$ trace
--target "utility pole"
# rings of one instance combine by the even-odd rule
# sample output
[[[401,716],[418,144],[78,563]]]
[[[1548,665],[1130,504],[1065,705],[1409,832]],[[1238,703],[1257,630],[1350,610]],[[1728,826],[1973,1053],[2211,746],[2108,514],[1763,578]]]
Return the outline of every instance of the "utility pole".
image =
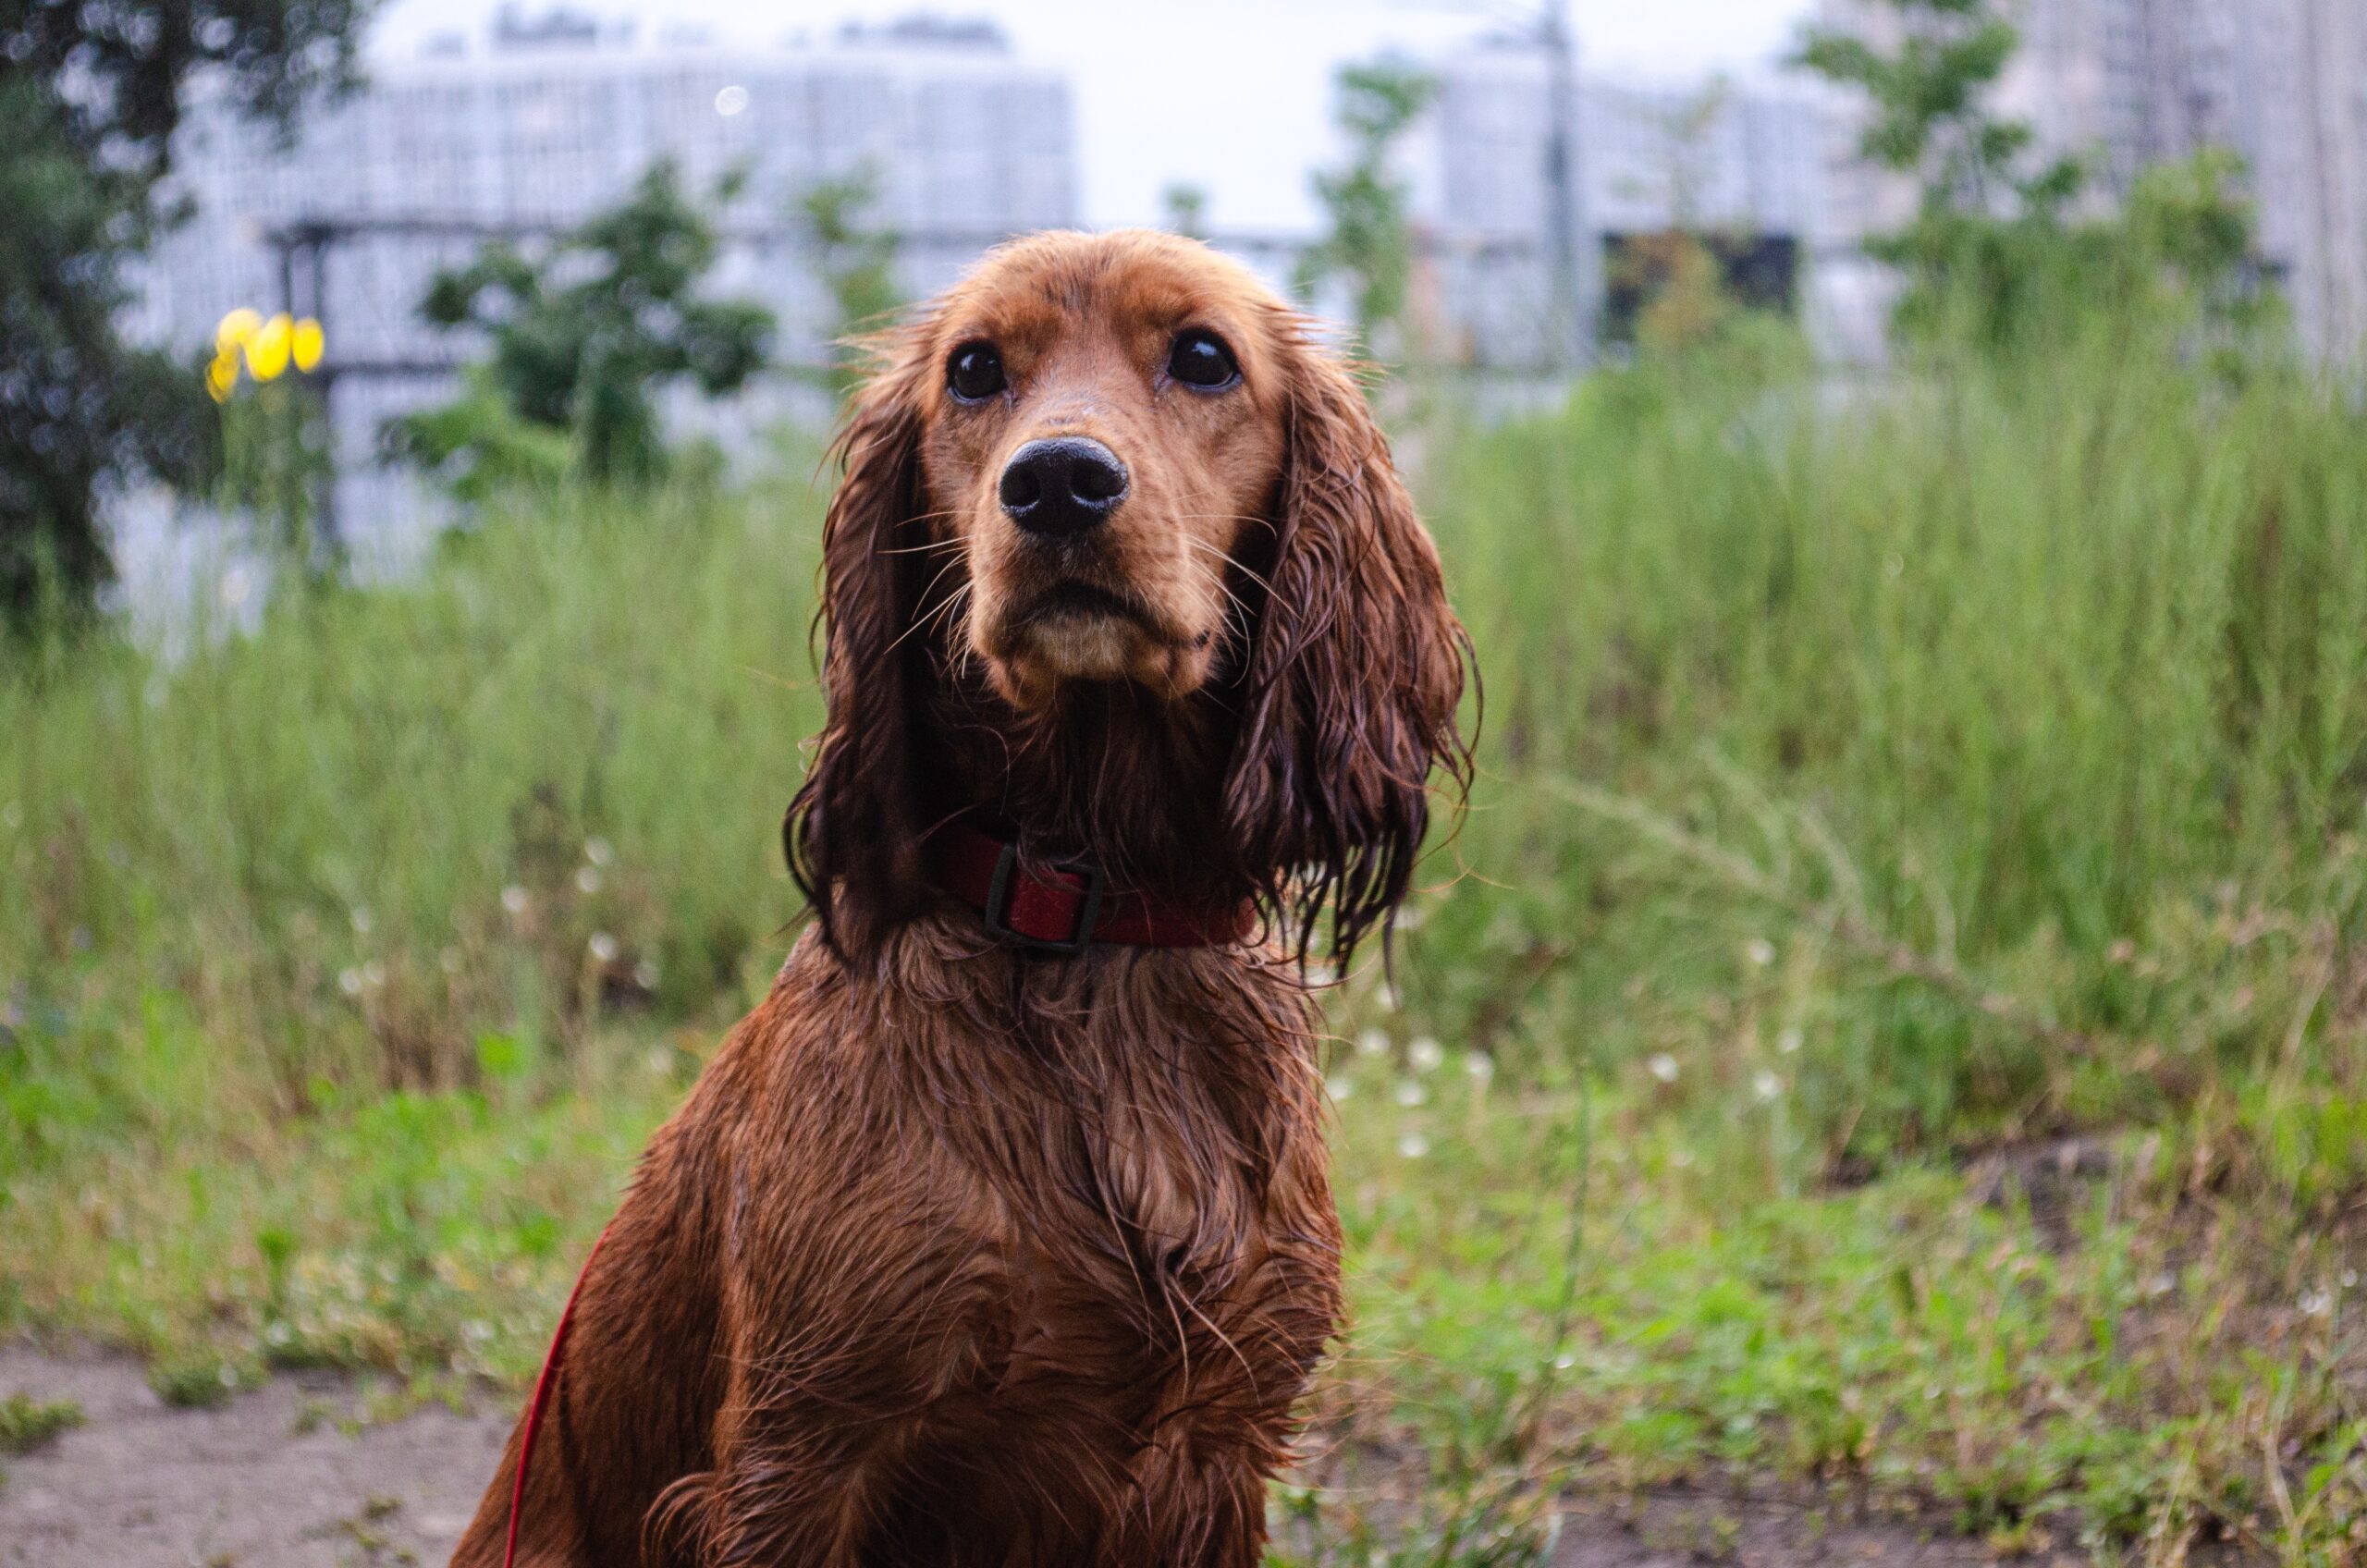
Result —
[[[1590,313],[1579,190],[1575,45],[1569,23],[1567,0],[1543,0],[1539,20],[1539,46],[1545,51],[1549,127],[1546,159],[1550,322],[1548,362],[1556,369],[1575,369],[1586,363]]]
[[[338,434],[335,408],[336,376],[333,366],[325,366],[319,384],[318,415],[326,466],[322,481],[316,518],[317,545],[325,551],[331,568],[341,568],[346,558],[338,506],[338,494],[342,474],[337,448]],[[335,231],[324,224],[313,235],[309,252],[310,314],[320,324],[325,342],[329,322],[325,271]]]
[[[266,237],[276,251],[280,312],[289,318],[307,317],[321,325],[325,341],[329,313],[326,283],[327,252],[340,233],[334,222],[300,221],[289,227],[271,231]],[[333,569],[343,564],[345,548],[337,503],[342,471],[334,408],[337,370],[334,362],[324,362],[315,367],[313,416],[324,460],[315,484],[309,566],[314,570]],[[305,308],[299,310],[299,252],[302,252]]]

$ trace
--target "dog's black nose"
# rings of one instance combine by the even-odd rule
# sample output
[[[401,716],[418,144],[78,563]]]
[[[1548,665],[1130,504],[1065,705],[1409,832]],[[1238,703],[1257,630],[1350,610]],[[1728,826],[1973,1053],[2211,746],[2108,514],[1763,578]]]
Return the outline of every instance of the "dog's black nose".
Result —
[[[1079,435],[1029,441],[1012,457],[1000,480],[999,496],[1003,508],[1020,528],[1032,533],[1061,537],[1082,533],[1104,521],[1125,497],[1129,487],[1128,472],[1114,453],[1099,442]]]

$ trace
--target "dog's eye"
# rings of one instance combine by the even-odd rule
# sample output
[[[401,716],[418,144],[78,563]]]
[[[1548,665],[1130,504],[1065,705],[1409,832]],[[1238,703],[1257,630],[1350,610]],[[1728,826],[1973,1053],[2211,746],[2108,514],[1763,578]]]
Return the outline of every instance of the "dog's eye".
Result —
[[[1002,390],[1006,384],[1002,362],[994,345],[975,341],[958,348],[950,361],[948,374],[949,386],[956,397],[965,401],[980,401]]]
[[[1172,346],[1168,370],[1172,380],[1204,389],[1222,389],[1239,379],[1239,367],[1229,347],[1212,332],[1196,328],[1179,334]]]

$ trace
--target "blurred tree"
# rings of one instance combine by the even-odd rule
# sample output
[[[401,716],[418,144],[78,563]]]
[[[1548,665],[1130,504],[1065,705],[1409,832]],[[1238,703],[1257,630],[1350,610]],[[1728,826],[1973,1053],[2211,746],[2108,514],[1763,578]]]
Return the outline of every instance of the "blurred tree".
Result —
[[[1710,136],[1733,100],[1735,84],[1723,71],[1714,75],[1699,91],[1650,116],[1662,136],[1663,198],[1673,228],[1690,232],[1701,224],[1702,190],[1711,178],[1716,156]]]
[[[449,402],[404,416],[386,430],[385,440],[392,454],[415,460],[434,473],[455,498],[473,506],[507,491],[548,489],[562,484],[577,468],[577,449],[570,428],[522,417],[507,395],[493,366],[480,362],[463,371],[461,394]]]
[[[904,302],[893,275],[901,239],[892,228],[875,226],[870,219],[879,201],[881,179],[877,166],[865,164],[843,178],[817,182],[798,198],[796,215],[811,247],[815,270],[834,305],[830,364],[824,375],[834,396],[843,398],[862,377],[862,352],[857,335],[881,325]]]
[[[753,301],[700,300],[696,290],[718,254],[715,231],[698,207],[681,193],[675,166],[663,160],[645,174],[623,202],[562,237],[541,258],[531,261],[507,243],[488,244],[471,266],[435,276],[420,309],[429,323],[450,331],[472,327],[490,337],[492,357],[455,402],[398,419],[386,431],[389,448],[436,473],[460,495],[475,496],[498,484],[547,471],[555,435],[567,441],[568,470],[595,484],[640,485],[663,477],[668,463],[656,398],[663,386],[687,377],[710,398],[734,392],[765,364],[774,323],[769,311]],[[739,189],[736,176],[717,188],[716,201],[728,201]]]
[[[1919,181],[1917,214],[1901,231],[1869,240],[1869,252],[1902,269],[1907,284],[1896,307],[1895,325],[1911,342],[1965,339],[1985,348],[2046,344],[2076,320],[2122,312],[2134,303],[2159,304],[2165,279],[2178,298],[2203,302],[2218,325],[2257,319],[2258,292],[2240,287],[2252,231],[2250,213],[2235,190],[2238,165],[2222,154],[2211,154],[2140,176],[2116,217],[2072,222],[2072,208],[2088,186],[2088,171],[2077,158],[2035,158],[2031,126],[1993,112],[1991,96],[2019,43],[1999,0],[1886,0],[1902,23],[1899,45],[1885,55],[1854,33],[1813,27],[1804,31],[1796,62],[1865,96],[1869,111],[1859,148],[1870,160]]]
[[[1339,276],[1348,283],[1355,323],[1367,352],[1380,354],[1397,350],[1412,272],[1412,248],[1406,215],[1408,192],[1389,166],[1393,146],[1429,103],[1436,86],[1431,79],[1401,63],[1385,60],[1343,67],[1339,74],[1337,121],[1352,143],[1348,167],[1337,173],[1317,173],[1312,187],[1330,221],[1327,236],[1301,257],[1294,281],[1300,295],[1307,296],[1327,280]]]
[[[2223,374],[2238,379],[2247,367],[2291,345],[2290,322],[2258,255],[2256,207],[2242,190],[2244,165],[2239,156],[2225,149],[2207,149],[2188,159],[2148,168],[2134,181],[2117,223],[2106,228],[2100,241],[2116,265],[2097,270],[2119,276],[2119,286],[2158,314],[2200,316],[2201,337]]]
[[[2143,172],[2134,183],[2123,211],[2131,238],[2140,253],[2168,269],[2174,279],[2206,291],[2227,288],[2252,262],[2257,222],[2250,202],[2239,191],[2244,167],[2238,154],[2224,149],[2207,149],[2188,160],[2157,165]]]
[[[1177,234],[1197,239],[1206,239],[1206,216],[1208,198],[1206,189],[1194,183],[1178,181],[1169,184],[1162,192],[1162,202],[1166,214],[1165,227]]]
[[[1853,32],[1812,27],[1805,31],[1796,59],[1810,70],[1866,94],[1870,113],[1859,141],[1862,154],[1882,165],[1920,179],[1927,210],[1998,214],[2013,197],[2052,212],[2079,192],[2084,175],[2075,160],[2057,160],[2030,173],[2022,168],[2034,134],[2027,122],[1998,116],[1986,101],[2018,45],[2018,34],[1993,0],[1887,0],[1904,24],[1898,51],[1885,56]]]
[[[1804,31],[1796,62],[1836,83],[1864,93],[1869,110],[1858,149],[1870,161],[1919,182],[1918,213],[1903,231],[1869,240],[1869,252],[1903,269],[1908,281],[1895,318],[1903,331],[1926,336],[1969,300],[1977,336],[2003,339],[2023,320],[2041,276],[2049,271],[2063,211],[2085,185],[2085,169],[2073,158],[2027,167],[2035,133],[2027,122],[1995,115],[1988,98],[2018,45],[2018,34],[1994,0],[1887,0],[1902,23],[1898,48],[1886,55],[1852,32],[1812,27]]]
[[[203,483],[218,465],[219,430],[195,367],[122,342],[115,320],[127,297],[121,272],[178,213],[159,198],[186,80],[196,71],[216,73],[234,101],[285,126],[311,94],[351,84],[356,40],[372,0],[0,0],[0,207],[9,217],[0,227],[0,619],[22,627],[44,600],[83,610],[113,570],[96,511],[103,491],[147,475],[187,486]]]
[[[1739,308],[1725,288],[1722,263],[1709,245],[1688,228],[1677,227],[1638,238],[1622,263],[1643,274],[1644,302],[1636,326],[1638,345],[1650,351],[1682,351],[1717,337]]]

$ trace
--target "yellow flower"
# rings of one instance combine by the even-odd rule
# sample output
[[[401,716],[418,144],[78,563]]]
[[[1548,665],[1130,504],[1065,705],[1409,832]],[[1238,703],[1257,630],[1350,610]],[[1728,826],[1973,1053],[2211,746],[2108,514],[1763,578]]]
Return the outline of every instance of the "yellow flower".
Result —
[[[226,313],[217,325],[215,341],[218,356],[228,356],[245,344],[264,325],[263,316],[252,308],[239,307]]]
[[[243,346],[248,372],[259,382],[270,382],[286,371],[290,356],[293,324],[290,316],[284,312],[273,316],[246,339]]]
[[[325,353],[325,337],[321,323],[310,316],[297,320],[293,325],[291,342],[291,356],[295,368],[300,373],[311,373],[320,362]]]

